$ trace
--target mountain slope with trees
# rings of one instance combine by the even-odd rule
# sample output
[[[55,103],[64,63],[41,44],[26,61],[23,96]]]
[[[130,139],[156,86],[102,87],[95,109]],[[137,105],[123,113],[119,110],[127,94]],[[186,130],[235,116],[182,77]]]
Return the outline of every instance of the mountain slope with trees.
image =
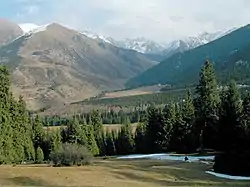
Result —
[[[134,87],[144,85],[160,84],[182,85],[192,85],[196,84],[197,80],[197,76],[199,71],[202,66],[202,61],[208,59],[214,62],[214,66],[217,74],[219,82],[226,82],[232,78],[236,81],[241,81],[249,79],[250,72],[249,71],[249,57],[248,52],[250,41],[246,38],[250,38],[250,25],[247,25],[236,30],[223,37],[209,43],[188,51],[181,53],[176,54],[157,65],[148,70],[140,75],[132,79],[127,83],[127,87]]]
[[[123,84],[129,79],[141,73],[157,63],[150,60],[143,55],[135,51],[119,48],[107,43],[89,38],[79,32],[69,29],[58,24],[54,23],[49,25],[42,26],[23,35],[7,45],[0,48],[0,63],[8,66],[12,71],[13,88],[15,95],[22,93],[29,107],[35,110],[43,107],[65,103],[78,100],[82,100],[100,93],[105,90],[111,90],[123,88]]]

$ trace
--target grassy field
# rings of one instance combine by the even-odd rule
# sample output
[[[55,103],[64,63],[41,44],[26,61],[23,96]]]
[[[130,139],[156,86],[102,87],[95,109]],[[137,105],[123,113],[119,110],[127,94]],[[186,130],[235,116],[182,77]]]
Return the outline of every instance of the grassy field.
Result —
[[[105,131],[109,131],[111,132],[113,130],[118,131],[121,127],[123,125],[119,124],[115,124],[111,125],[103,125]],[[54,130],[60,129],[62,127],[66,127],[64,126],[52,126],[50,127],[44,127],[45,131],[46,130],[48,129],[49,131]],[[137,123],[131,124],[132,126],[133,132],[135,132],[137,125]]]
[[[124,161],[110,160],[102,161],[100,160],[95,162],[93,166],[64,168],[58,168],[43,166],[18,166],[14,167],[10,166],[1,166],[0,171],[0,187],[22,187],[26,186],[39,187],[129,187],[149,187],[172,186],[245,186],[249,186],[250,182],[231,181],[217,178],[204,173],[208,169],[211,167],[203,164],[198,164],[182,163],[170,161],[158,161],[144,160]]]

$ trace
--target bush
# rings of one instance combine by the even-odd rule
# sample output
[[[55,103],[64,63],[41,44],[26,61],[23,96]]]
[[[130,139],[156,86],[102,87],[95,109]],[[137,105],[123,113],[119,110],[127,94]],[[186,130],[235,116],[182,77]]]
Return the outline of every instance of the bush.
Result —
[[[44,155],[43,151],[39,146],[36,151],[36,163],[38,164],[42,164],[44,160]]]
[[[54,166],[79,166],[91,164],[93,156],[92,155],[85,146],[83,146],[75,144],[63,144],[59,149],[52,152],[50,156],[52,163],[53,161]]]

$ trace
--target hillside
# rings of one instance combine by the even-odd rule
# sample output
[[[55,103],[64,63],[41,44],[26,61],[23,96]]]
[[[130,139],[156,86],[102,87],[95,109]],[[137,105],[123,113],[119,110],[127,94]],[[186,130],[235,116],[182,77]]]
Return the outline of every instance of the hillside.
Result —
[[[110,90],[122,88],[125,81],[141,73],[154,65],[156,62],[149,60],[141,54],[131,50],[122,49],[101,41],[94,40],[76,31],[69,29],[58,24],[54,23],[40,27],[25,34],[9,44],[0,49],[1,63],[6,65],[12,69],[13,88],[15,95],[22,94],[30,108],[35,110],[44,107],[56,106],[61,104],[84,99],[97,94],[104,90]]]
[[[23,33],[22,29],[17,25],[19,24],[16,24],[7,20],[3,19],[0,18],[0,46],[3,45],[4,45],[10,42],[16,38],[17,37],[22,35]]]
[[[205,60],[209,60],[215,62],[215,68],[220,82],[233,78],[238,81],[242,81],[248,79],[250,74],[249,63],[250,62],[248,50],[250,45],[250,40],[246,39],[250,37],[250,25],[247,25],[236,30],[216,40],[209,43],[188,51],[182,53],[178,53],[165,60],[159,64],[127,82],[127,87],[134,87],[144,85],[148,85],[161,83],[161,84],[184,85],[191,85],[195,83],[198,79],[199,71],[203,64]]]

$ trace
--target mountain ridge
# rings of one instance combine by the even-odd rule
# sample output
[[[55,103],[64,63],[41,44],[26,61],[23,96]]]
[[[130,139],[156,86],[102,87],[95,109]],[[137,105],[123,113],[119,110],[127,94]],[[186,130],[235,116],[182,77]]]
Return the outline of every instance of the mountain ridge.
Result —
[[[55,105],[85,99],[106,90],[111,90],[123,88],[123,84],[128,80],[144,71],[157,63],[148,59],[143,55],[135,51],[119,48],[108,43],[91,39],[76,31],[65,27],[56,23],[52,23],[32,30],[20,36],[7,45],[0,48],[0,54],[1,56],[0,63],[6,65],[12,69],[13,88],[16,95],[22,93],[29,107],[37,109],[51,105]]]
[[[230,76],[231,71],[227,66],[227,62],[232,60],[231,54],[238,50],[243,50],[250,42],[246,38],[250,37],[250,25],[246,25],[228,34],[206,44],[184,52],[180,52],[168,58],[159,64],[155,66],[138,76],[134,78],[127,82],[126,87],[133,87],[145,85],[158,84],[165,84],[180,85],[195,84],[198,79],[199,70],[202,66],[204,61],[210,60],[214,62],[217,73],[220,78],[220,82],[224,80],[221,72],[223,69],[223,76]],[[243,74],[243,65],[239,69],[239,65],[235,63],[243,57],[237,56],[238,59],[234,59],[234,64],[230,66],[232,66],[241,70]],[[247,61],[247,66],[249,63]],[[245,71],[245,73],[250,73]]]

